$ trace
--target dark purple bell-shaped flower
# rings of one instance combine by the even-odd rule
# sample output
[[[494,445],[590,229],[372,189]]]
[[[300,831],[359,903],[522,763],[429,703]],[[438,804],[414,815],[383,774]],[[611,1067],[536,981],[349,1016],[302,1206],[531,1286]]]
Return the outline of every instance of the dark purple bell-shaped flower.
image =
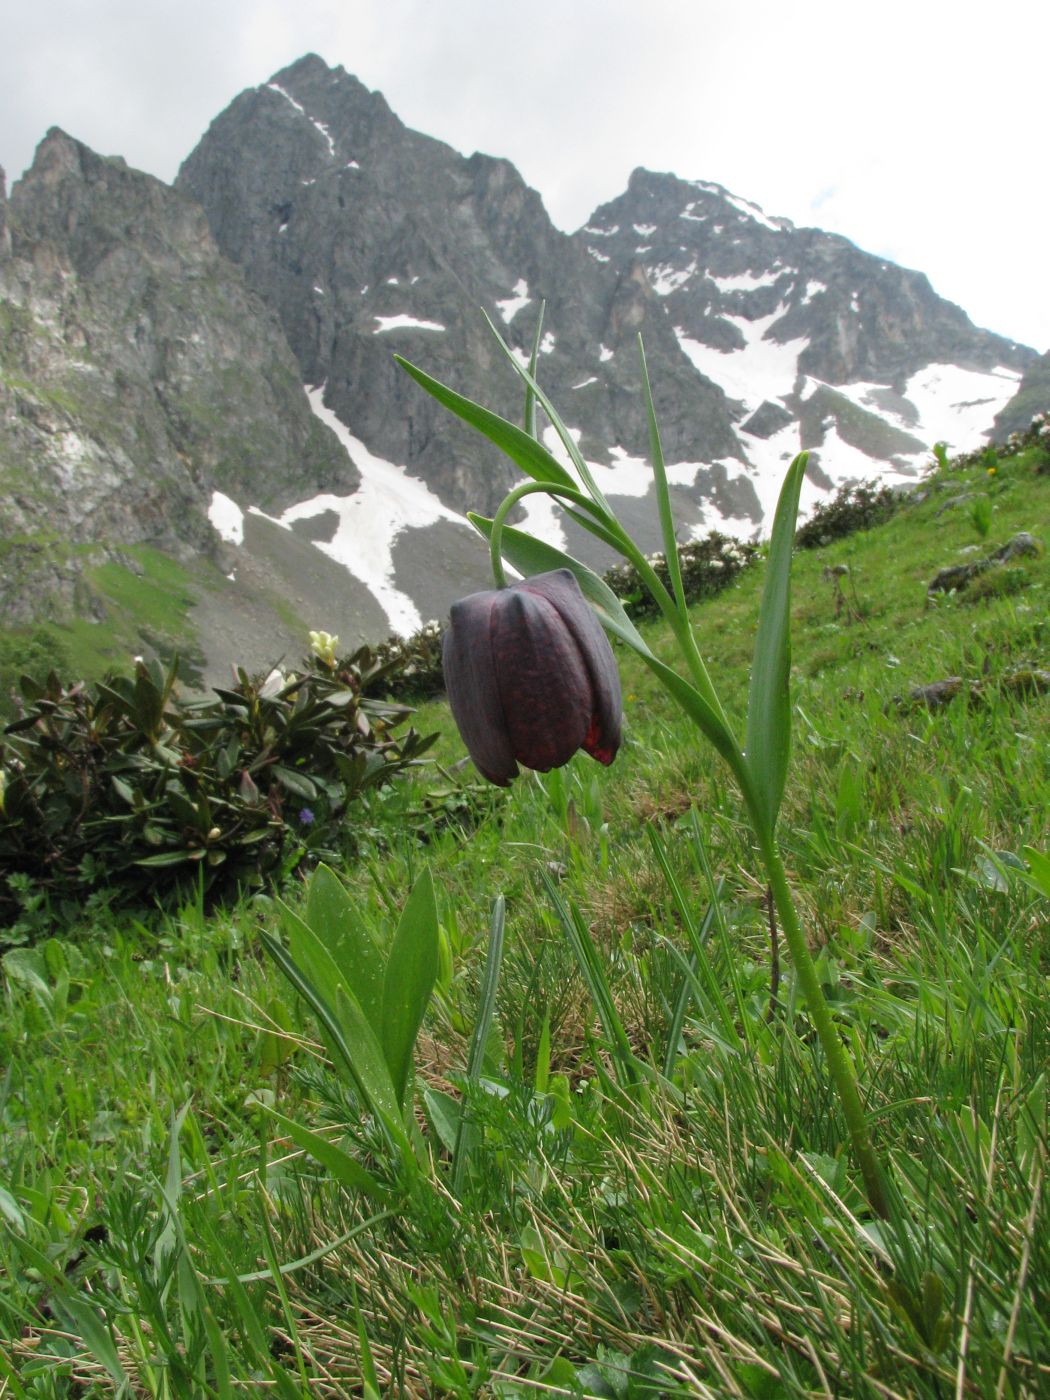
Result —
[[[462,737],[478,770],[494,783],[505,787],[518,774],[518,764],[544,772],[566,763],[579,748],[608,766],[620,745],[622,708],[618,671],[608,639],[569,569],[560,569],[522,580],[506,588],[476,593],[453,605],[443,647],[443,669],[449,702]]]

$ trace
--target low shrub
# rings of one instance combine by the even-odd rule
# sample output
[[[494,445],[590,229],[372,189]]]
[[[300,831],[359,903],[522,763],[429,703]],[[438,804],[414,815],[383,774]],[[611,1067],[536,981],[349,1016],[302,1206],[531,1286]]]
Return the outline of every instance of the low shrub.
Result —
[[[727,586],[758,556],[758,545],[738,541],[712,530],[706,537],[680,545],[678,551],[686,600],[691,603],[720,591]],[[623,562],[605,572],[604,579],[623,604],[625,610],[633,620],[658,613],[658,607],[632,564]],[[666,588],[672,588],[665,554],[656,553],[647,557]]]
[[[314,655],[300,673],[252,679],[241,669],[232,689],[217,689],[209,699],[183,700],[175,690],[175,669],[139,661],[133,677],[112,675],[94,684],[66,685],[53,673],[42,683],[22,678],[18,719],[8,725],[0,742],[0,924],[10,923],[24,904],[27,888],[52,900],[80,902],[100,886],[118,887],[121,897],[194,881],[209,889],[243,887],[292,869],[305,857],[331,854],[353,799],[414,764],[432,741],[411,729],[395,734],[411,713],[408,707],[366,695],[386,665],[366,649],[337,663]]]
[[[906,497],[888,486],[878,486],[873,483],[856,483],[842,485],[831,500],[817,505],[809,519],[796,531],[795,540],[796,547],[808,549],[816,548],[863,529],[869,529],[891,518],[897,511]]]

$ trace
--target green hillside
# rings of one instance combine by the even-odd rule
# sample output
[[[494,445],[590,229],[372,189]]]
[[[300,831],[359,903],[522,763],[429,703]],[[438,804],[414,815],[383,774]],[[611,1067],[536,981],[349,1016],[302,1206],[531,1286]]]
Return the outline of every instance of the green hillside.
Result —
[[[545,777],[525,773],[507,793],[474,782],[444,702],[422,705],[415,726],[441,732],[433,766],[359,803],[340,867],[353,915],[344,937],[365,966],[389,952],[399,913],[425,867],[433,874],[441,933],[436,982],[415,1050],[415,1111],[392,1139],[333,1045],[260,939],[298,935],[272,899],[116,913],[100,888],[75,928],[58,927],[30,887],[5,971],[0,1039],[0,1372],[11,1396],[433,1396],[752,1397],[1039,1396],[1050,1386],[1050,1230],[1047,1217],[1047,1071],[1050,1037],[1050,457],[1037,446],[948,464],[882,525],[795,552],[793,583],[793,746],[779,830],[781,853],[837,1029],[856,1062],[872,1134],[899,1192],[900,1214],[887,1223],[871,1212],[782,936],[771,928],[763,875],[732,780],[636,658],[620,646],[626,742],[608,770],[582,756]],[[742,723],[764,567],[760,563],[691,613],[700,649],[732,718]],[[475,1035],[497,895],[506,901],[505,947],[489,1033]],[[1034,537],[954,590],[926,592],[940,570],[985,559],[1023,533]],[[674,655],[663,623],[640,624],[658,655]],[[309,920],[322,912],[295,884],[285,896]]]

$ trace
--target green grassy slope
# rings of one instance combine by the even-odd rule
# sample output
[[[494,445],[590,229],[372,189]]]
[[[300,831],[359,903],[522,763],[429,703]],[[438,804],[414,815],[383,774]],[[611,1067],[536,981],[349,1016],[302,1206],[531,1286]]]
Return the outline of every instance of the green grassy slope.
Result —
[[[326,1066],[313,1021],[260,950],[255,929],[276,924],[267,900],[206,914],[199,906],[139,922],[107,913],[103,890],[77,936],[51,929],[27,891],[26,935],[58,937],[6,959],[0,1102],[0,1363],[14,1396],[107,1395],[124,1375],[137,1394],[222,1396],[264,1386],[282,1395],[851,1397],[1040,1395],[1050,1381],[1050,1248],[1045,1185],[1050,998],[1050,891],[1038,887],[1050,838],[1050,565],[1044,550],[985,574],[977,588],[928,601],[925,588],[937,571],[1050,522],[1050,480],[1031,453],[951,472],[884,526],[796,556],[794,580],[794,746],[780,833],[784,856],[828,997],[857,1061],[879,1148],[891,1162],[913,1224],[905,1238],[887,1238],[868,1213],[786,957],[774,977],[764,893],[737,797],[715,755],[697,742],[632,656],[622,655],[628,742],[609,771],[580,756],[561,774],[522,777],[509,794],[465,786],[450,809],[441,771],[362,806],[344,873],[362,925],[383,941],[423,860],[434,870],[448,958],[418,1053],[420,1149],[434,1173],[410,1184]],[[469,1096],[482,1137],[459,1193],[452,1191],[435,1092],[460,1093],[494,894],[507,896],[508,941],[483,1086]],[[701,648],[731,713],[742,716],[761,580],[759,567],[693,613]],[[654,1075],[624,1085],[540,874],[591,933],[629,1042]],[[383,1210],[303,1155],[264,1110],[266,1103],[332,1136],[395,1193]],[[447,771],[463,754],[444,705],[430,704],[417,725],[442,730],[437,760]],[[699,925],[711,898],[705,868],[725,885],[701,957],[690,963],[689,924]],[[956,696],[933,709],[910,688],[959,677]],[[971,520],[974,492],[989,493],[994,510],[986,542]],[[445,801],[453,819],[435,830],[426,805]],[[644,630],[654,649],[668,644],[655,623]]]

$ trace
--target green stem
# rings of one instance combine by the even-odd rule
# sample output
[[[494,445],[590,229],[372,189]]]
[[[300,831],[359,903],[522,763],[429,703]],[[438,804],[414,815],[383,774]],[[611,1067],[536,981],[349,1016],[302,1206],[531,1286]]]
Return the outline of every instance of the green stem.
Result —
[[[855,1159],[863,1177],[868,1198],[875,1213],[884,1220],[891,1218],[891,1203],[888,1185],[878,1156],[873,1145],[865,1112],[851,1058],[833,1022],[805,936],[798,918],[775,836],[760,819],[751,795],[745,786],[744,795],[750,809],[776,907],[811,1019],[822,1046],[847,1124]]]
[[[588,510],[607,527],[611,523],[587,496],[575,489],[544,481],[527,481],[512,490],[505,498],[494,516],[489,540],[491,567],[498,588],[508,587],[502,559],[501,535],[507,516],[517,503],[527,495],[542,492],[567,499],[580,508]]]

